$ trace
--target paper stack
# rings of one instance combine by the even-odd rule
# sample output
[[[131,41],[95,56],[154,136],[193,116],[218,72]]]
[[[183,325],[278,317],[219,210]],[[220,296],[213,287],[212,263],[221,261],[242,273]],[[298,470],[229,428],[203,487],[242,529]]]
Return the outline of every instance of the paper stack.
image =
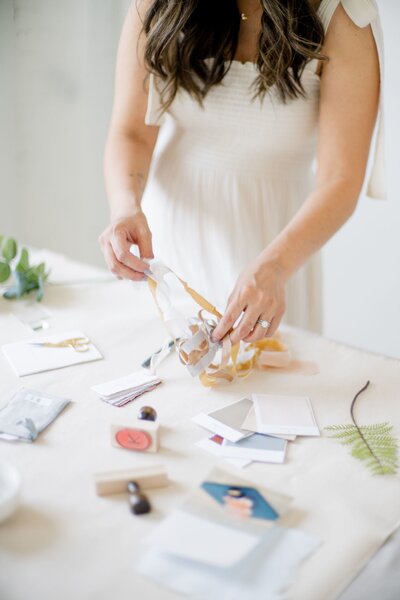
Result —
[[[144,393],[152,390],[160,384],[161,380],[156,376],[143,369],[121,378],[100,384],[96,385],[91,388],[102,400],[114,406],[120,407],[130,402]]]
[[[194,422],[213,433],[215,435],[197,442],[197,446],[213,454],[235,462],[236,466],[243,467],[254,461],[274,463],[284,463],[288,442],[294,442],[297,436],[319,436],[320,432],[314,415],[310,399],[306,397],[254,394],[249,398],[245,398],[208,413],[201,413],[193,418]]]
[[[146,538],[148,548],[134,564],[137,571],[161,585],[196,600],[207,600],[210,596],[227,600],[251,600],[257,598],[283,598],[282,593],[292,582],[302,561],[317,549],[320,541],[301,531],[283,527],[279,520],[290,508],[291,499],[273,491],[261,488],[218,469],[214,469],[200,487],[193,492],[183,505],[170,513]]]

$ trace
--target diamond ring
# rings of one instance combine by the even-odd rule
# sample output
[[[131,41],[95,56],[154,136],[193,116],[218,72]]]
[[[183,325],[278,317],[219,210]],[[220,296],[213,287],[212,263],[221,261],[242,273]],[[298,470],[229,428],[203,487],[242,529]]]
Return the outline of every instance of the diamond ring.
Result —
[[[255,322],[259,324],[263,329],[267,329],[269,328],[271,324],[268,320],[264,319],[259,319]]]

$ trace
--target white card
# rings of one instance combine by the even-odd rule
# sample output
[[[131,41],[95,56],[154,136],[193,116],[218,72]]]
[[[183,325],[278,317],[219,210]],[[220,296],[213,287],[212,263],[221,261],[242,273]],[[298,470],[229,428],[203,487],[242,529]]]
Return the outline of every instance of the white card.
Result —
[[[191,419],[197,424],[212,432],[221,436],[230,441],[235,442],[247,436],[249,432],[241,431],[241,426],[253,404],[252,399],[244,398],[240,400],[208,413],[200,413]]]
[[[254,403],[257,422],[257,427],[260,432],[266,434],[288,434],[308,436],[319,436],[320,434],[314,415],[311,403],[309,397],[269,395],[253,394],[252,396]]]
[[[251,432],[262,433],[258,428],[254,404],[252,406],[241,426],[242,429]],[[280,437],[289,441],[293,441],[296,439],[296,435],[284,434],[276,435],[278,434],[269,434],[267,435],[273,435],[277,437]]]
[[[17,375],[21,377],[32,374],[61,368],[78,364],[99,360],[103,358],[98,349],[91,342],[86,352],[78,352],[70,347],[64,347],[50,348],[42,346],[34,345],[39,342],[46,342],[57,343],[67,339],[78,338],[86,338],[86,336],[81,330],[74,330],[70,331],[65,331],[48,333],[44,333],[33,338],[3,345],[2,350],[4,355]]]
[[[196,516],[180,510],[175,510],[144,540],[159,549],[171,554],[218,567],[230,567],[239,561],[255,547],[259,541],[259,537],[240,530],[228,527]]]

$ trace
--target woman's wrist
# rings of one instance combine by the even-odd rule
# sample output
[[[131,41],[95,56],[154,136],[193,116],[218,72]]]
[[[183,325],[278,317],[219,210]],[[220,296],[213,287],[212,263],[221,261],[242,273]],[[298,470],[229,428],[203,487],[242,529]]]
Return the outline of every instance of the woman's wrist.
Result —
[[[120,220],[127,218],[132,218],[138,215],[143,213],[140,203],[134,203],[124,204],[113,207],[112,205],[110,208],[110,221],[112,222]]]
[[[270,270],[272,269],[279,274],[280,278],[286,283],[294,272],[295,269],[284,255],[278,251],[271,248],[267,248],[258,256],[258,265],[261,273],[266,270]]]

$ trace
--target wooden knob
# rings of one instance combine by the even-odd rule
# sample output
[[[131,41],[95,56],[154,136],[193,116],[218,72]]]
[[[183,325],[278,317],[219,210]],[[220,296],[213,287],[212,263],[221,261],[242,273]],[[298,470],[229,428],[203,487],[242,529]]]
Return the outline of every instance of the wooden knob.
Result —
[[[146,495],[141,493],[139,485],[135,482],[129,482],[127,488],[128,486],[129,497],[129,501],[131,512],[136,515],[145,514],[149,513],[151,510],[151,505]]]
[[[157,413],[155,409],[153,407],[149,406],[144,406],[139,410],[138,417],[137,417],[139,420],[156,421],[157,417]]]

